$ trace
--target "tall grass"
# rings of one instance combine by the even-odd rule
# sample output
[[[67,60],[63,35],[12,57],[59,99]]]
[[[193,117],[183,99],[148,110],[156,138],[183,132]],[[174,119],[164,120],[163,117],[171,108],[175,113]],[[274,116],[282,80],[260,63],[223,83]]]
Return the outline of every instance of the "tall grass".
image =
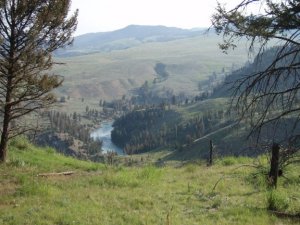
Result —
[[[208,168],[204,162],[195,164],[191,163],[177,167],[167,166],[160,168],[150,165],[136,167],[110,166],[77,160],[57,154],[50,149],[38,148],[22,139],[10,143],[9,156],[10,163],[0,166],[0,224],[6,225],[15,224],[79,224],[90,225],[94,224],[115,225],[169,224],[174,225],[191,224],[241,224],[245,225],[262,224],[270,225],[277,224],[297,224],[297,221],[275,217],[267,211],[268,207],[293,213],[300,211],[299,202],[299,182],[287,182],[280,178],[279,189],[275,192],[268,192],[259,182],[255,184],[253,168],[243,167],[237,170],[232,170],[244,163],[247,159],[223,159],[235,163],[230,165],[220,162]],[[60,176],[42,177],[36,176],[41,172],[63,171],[66,170],[75,170],[74,174],[70,176]],[[299,166],[293,165],[286,176],[295,180],[299,175]],[[213,193],[212,188],[222,175],[228,177],[220,183]]]

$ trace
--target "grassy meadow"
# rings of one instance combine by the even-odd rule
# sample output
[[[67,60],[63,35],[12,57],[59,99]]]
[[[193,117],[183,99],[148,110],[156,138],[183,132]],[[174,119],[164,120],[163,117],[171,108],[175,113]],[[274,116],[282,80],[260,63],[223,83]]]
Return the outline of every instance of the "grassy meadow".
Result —
[[[137,225],[147,224],[151,225],[214,224],[241,224],[245,225],[262,224],[271,225],[294,224],[300,224],[299,220],[278,217],[266,209],[271,205],[276,209],[293,214],[300,211],[299,174],[300,166],[290,166],[285,172],[286,178],[280,178],[277,191],[268,190],[264,181],[265,177],[256,169],[244,165],[260,164],[266,166],[267,160],[263,157],[258,159],[244,158],[228,158],[220,159],[211,167],[206,167],[205,162],[199,161],[192,163],[173,162],[162,167],[155,166],[152,160],[145,160],[137,166],[126,166],[122,164],[111,166],[78,160],[59,155],[49,148],[38,148],[21,138],[10,142],[8,163],[0,166],[0,224],[6,225],[13,224],[57,224],[66,225],[70,224]],[[38,175],[42,173],[59,172],[74,171],[74,175],[66,176],[53,176],[43,177]]]

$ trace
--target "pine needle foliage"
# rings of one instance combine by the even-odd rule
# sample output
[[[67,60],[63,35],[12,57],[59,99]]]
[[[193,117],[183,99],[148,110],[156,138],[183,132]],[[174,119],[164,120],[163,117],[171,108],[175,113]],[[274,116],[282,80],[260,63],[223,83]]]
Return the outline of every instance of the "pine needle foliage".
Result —
[[[78,11],[75,11],[71,16],[69,12],[71,0],[0,0],[0,114],[2,122],[0,149],[0,161],[5,163],[7,148],[7,143],[10,138],[25,132],[31,128],[18,125],[18,120],[28,114],[49,106],[55,102],[55,98],[51,91],[61,85],[63,80],[59,75],[51,74],[49,71],[55,63],[52,58],[52,53],[56,50],[72,43],[72,35],[76,28]]]

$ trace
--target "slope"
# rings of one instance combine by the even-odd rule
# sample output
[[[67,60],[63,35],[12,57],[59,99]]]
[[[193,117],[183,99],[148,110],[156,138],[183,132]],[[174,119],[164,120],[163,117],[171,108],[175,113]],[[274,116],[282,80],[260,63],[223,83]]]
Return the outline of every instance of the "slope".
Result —
[[[238,170],[234,169],[244,163],[251,163],[252,159],[242,158],[230,158],[220,161],[213,167],[207,168],[203,163],[182,165],[178,167],[168,166],[161,168],[149,164],[141,167],[109,166],[87,162],[78,161],[55,154],[52,149],[38,149],[23,139],[10,144],[10,159],[8,164],[0,166],[0,224],[8,225],[13,224],[103,224],[111,225],[120,224],[126,225],[149,224],[235,224],[251,225],[256,224],[298,224],[297,220],[278,218],[266,210],[267,206],[267,197],[272,194],[266,190],[262,175],[252,176],[256,171],[248,167],[242,167]],[[280,179],[280,188],[272,193],[279,209],[289,213],[299,212],[299,180],[297,180],[297,167],[291,166],[287,173],[289,180]],[[70,169],[76,173],[69,176],[50,176],[46,177],[36,176],[42,172],[65,171]],[[230,178],[222,180],[212,191],[215,184],[223,174]]]

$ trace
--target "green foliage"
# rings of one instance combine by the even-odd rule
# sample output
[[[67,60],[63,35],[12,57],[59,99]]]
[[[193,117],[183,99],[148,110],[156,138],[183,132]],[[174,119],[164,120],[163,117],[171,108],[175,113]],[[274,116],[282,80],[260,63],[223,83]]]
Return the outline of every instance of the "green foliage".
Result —
[[[230,157],[226,158],[220,162],[222,162],[222,165],[226,166],[230,166],[236,164],[237,160],[236,162],[236,159],[233,157],[228,158]]]
[[[166,65],[162,63],[156,63],[155,67],[154,68],[154,69],[157,74],[159,78],[159,82],[161,82],[161,80],[166,80],[169,76],[169,75],[166,69]]]
[[[112,141],[125,149],[128,154],[135,154],[150,151],[160,147],[164,147],[175,146],[176,150],[181,150],[182,146],[190,147],[196,139],[200,139],[210,133],[231,125],[232,121],[231,117],[226,110],[227,102],[223,99],[212,99],[192,105],[178,106],[173,107],[161,105],[160,107],[155,107],[149,106],[142,109],[132,111],[114,121],[114,129],[112,132]],[[135,120],[135,124],[131,122]]]
[[[245,177],[246,182],[251,185],[257,190],[263,190],[267,189],[268,185],[267,180],[267,170],[262,168],[260,169],[254,169],[252,172],[252,173]]]
[[[9,146],[15,148],[19,150],[28,150],[34,146],[23,136],[18,136],[20,137],[17,137],[13,139],[11,139],[10,143],[9,141]]]
[[[73,14],[69,14],[71,0],[63,0],[59,1],[53,0],[38,1],[40,0],[24,1],[9,0],[5,1],[1,1],[0,8],[0,35],[1,39],[0,46],[1,57],[0,66],[0,82],[1,108],[0,115],[2,122],[0,150],[0,161],[5,163],[7,154],[7,145],[11,136],[22,134],[29,129],[27,123],[26,127],[20,119],[29,114],[48,107],[53,104],[56,100],[52,91],[63,83],[63,79],[58,75],[49,73],[49,69],[55,64],[52,59],[52,53],[56,50],[72,43],[72,34],[76,28],[78,11]]]
[[[167,120],[175,119],[179,116],[175,111],[171,110],[166,110],[162,107],[152,107],[148,108],[134,111],[118,119],[114,123],[114,129],[111,134],[113,142],[124,148],[127,154],[132,154],[144,152],[152,150],[160,146],[164,146],[167,143],[173,140],[174,136],[171,136],[168,132],[169,128],[165,125],[164,121]],[[136,121],[133,124],[132,121]]]
[[[274,189],[267,192],[267,208],[271,210],[278,211],[285,211],[289,208],[290,202],[290,198],[289,200],[288,194],[281,191],[275,190]]]

